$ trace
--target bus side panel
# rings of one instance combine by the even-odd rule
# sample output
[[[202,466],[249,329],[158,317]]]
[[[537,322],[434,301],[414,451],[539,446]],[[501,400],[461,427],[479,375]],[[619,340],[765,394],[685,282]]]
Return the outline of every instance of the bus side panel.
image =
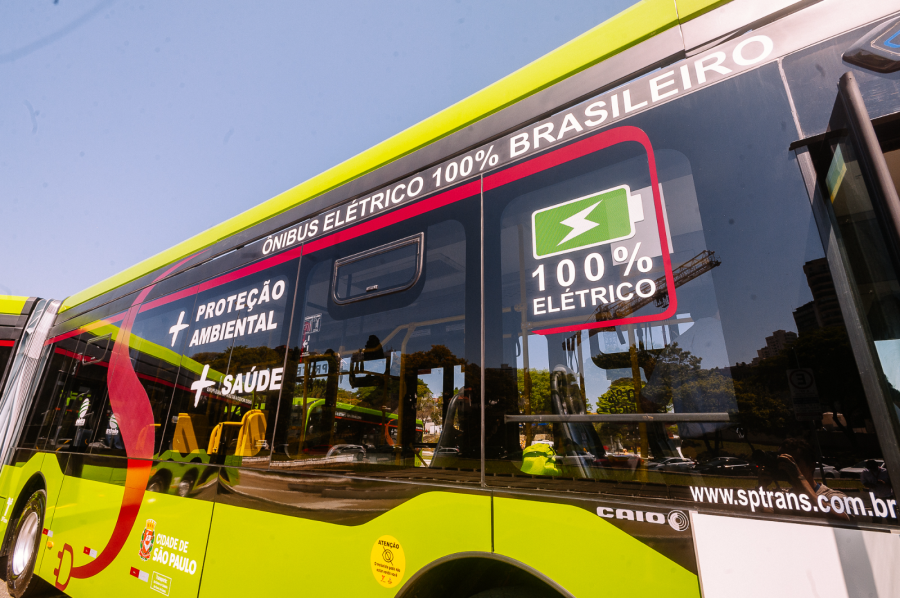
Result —
[[[13,507],[18,498],[25,483],[36,473],[41,470],[44,454],[36,453],[26,461],[4,466],[0,472],[0,499],[2,503],[3,514],[0,518],[0,539],[5,534],[10,524]]]
[[[466,551],[491,552],[490,525],[490,497],[446,492],[427,492],[362,525],[344,526],[220,504],[215,508],[200,598],[213,598],[223,595],[283,595],[285,588],[294,588],[295,595],[349,596],[392,595],[418,570],[446,555]],[[379,540],[399,544],[399,549],[392,546],[394,563],[405,559],[405,570],[397,581],[388,585],[380,585],[373,563],[373,549],[378,546],[378,555],[383,553]],[[245,558],[247,546],[270,546],[260,561],[251,558],[243,568],[235,566]]]
[[[137,519],[121,551],[107,568],[95,576],[83,579],[71,577],[65,592],[74,597],[117,595],[126,592],[134,596],[197,596],[213,505],[210,501],[182,498],[159,493],[145,492]],[[110,539],[125,492],[134,490],[98,480],[103,469],[109,478],[120,477],[114,468],[96,468],[92,471],[86,466],[81,478],[66,476],[60,494],[53,522],[53,549],[41,565],[40,575],[53,584],[56,580],[55,569],[60,568],[60,582],[64,582],[69,573],[68,558],[61,555],[66,544],[72,547],[73,567],[81,567],[98,557]]]
[[[515,559],[537,570],[578,598],[615,596],[619,598],[653,596],[700,598],[699,580],[696,575],[617,527],[605,519],[582,508],[565,504],[494,497],[494,537],[496,553]]]
[[[57,504],[65,477],[58,456],[53,454],[43,454],[44,458],[41,467],[41,471],[46,485],[47,499],[44,526],[48,531],[53,529],[53,522]],[[39,550],[36,558],[35,571],[40,572],[43,560],[48,551],[46,542],[53,539],[46,536],[41,544],[45,549]],[[61,462],[65,463],[66,455]]]

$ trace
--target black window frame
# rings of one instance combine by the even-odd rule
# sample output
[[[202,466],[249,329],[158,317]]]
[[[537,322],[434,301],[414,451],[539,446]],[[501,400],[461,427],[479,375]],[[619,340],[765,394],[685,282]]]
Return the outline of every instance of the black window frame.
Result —
[[[424,231],[347,257],[335,260],[333,267],[333,273],[331,287],[331,300],[338,305],[344,305],[386,295],[405,291],[415,286],[421,277],[424,260]],[[408,282],[401,285],[349,297],[343,299],[339,298],[337,290],[338,274],[341,267],[413,244],[417,247],[416,263],[416,271],[414,277]]]

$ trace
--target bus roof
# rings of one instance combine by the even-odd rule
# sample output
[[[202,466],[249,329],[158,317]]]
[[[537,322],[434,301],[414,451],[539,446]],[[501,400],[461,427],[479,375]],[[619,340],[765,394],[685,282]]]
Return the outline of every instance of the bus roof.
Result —
[[[6,295],[0,295],[0,314],[9,314],[18,315],[22,314],[30,297]]]
[[[117,288],[157,269],[175,262],[366,174],[449,135],[662,32],[699,16],[732,0],[643,0],[567,43],[478,92],[334,167],[254,207],[79,292],[68,297],[59,308],[62,312]]]

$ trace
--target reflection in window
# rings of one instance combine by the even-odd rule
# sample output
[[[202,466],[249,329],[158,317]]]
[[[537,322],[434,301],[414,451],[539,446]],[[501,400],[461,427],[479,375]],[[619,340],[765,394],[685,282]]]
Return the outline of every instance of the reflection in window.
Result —
[[[477,384],[477,368],[464,357],[479,345],[467,316],[468,262],[476,248],[467,247],[465,227],[456,221],[429,215],[434,223],[398,244],[381,244],[376,253],[359,251],[365,245],[377,244],[384,234],[304,256],[300,278],[307,291],[297,311],[305,323],[297,335],[296,383],[290,405],[283,396],[272,467],[284,468],[330,468],[362,470],[400,467],[478,469],[480,417],[471,407],[473,380]],[[338,257],[354,251],[366,258],[346,262]],[[366,301],[341,302],[356,295]],[[443,212],[463,211],[462,205]],[[416,259],[422,259],[420,278]]]
[[[652,139],[672,265],[672,289],[664,276],[659,243],[643,228],[651,214],[649,164],[642,147],[620,144],[485,191],[485,324],[487,403],[492,406],[486,414],[487,473],[520,478],[519,484],[572,491],[654,493],[691,502],[707,502],[709,488],[729,488],[734,502],[717,506],[750,511],[750,503],[739,503],[736,492],[780,491],[786,500],[814,502],[819,493],[868,500],[864,484],[839,469],[882,455],[820,240],[798,173],[773,164],[772,138],[792,141],[779,131],[736,127],[727,136],[700,137],[691,115],[705,113],[704,106],[751,112],[762,105],[770,112],[781,100],[760,98],[755,109],[745,95],[766,95],[734,80],[632,118]],[[631,237],[581,246],[571,236],[563,253],[536,253],[534,214],[558,210],[559,235],[571,235],[580,220],[559,206],[615,188],[626,188],[643,203],[641,211],[629,209],[636,230]],[[785,502],[773,504],[768,512],[823,516]],[[589,201],[578,215],[600,226],[603,217]],[[722,100],[737,87],[743,88],[742,104]],[[638,275],[655,284],[644,283],[642,297],[634,291]],[[633,321],[603,328],[602,322],[624,317]],[[488,476],[487,483],[508,484],[500,477]],[[675,297],[678,306],[660,319]],[[864,520],[865,512],[849,515]]]
[[[267,466],[272,448],[273,422],[282,390],[293,387],[293,373],[285,365],[297,262],[291,261],[218,286],[210,284],[210,289],[199,294],[190,313],[190,326],[184,330],[185,345],[177,388],[170,412],[165,441],[171,458],[180,461],[199,461],[233,466],[262,467]]]

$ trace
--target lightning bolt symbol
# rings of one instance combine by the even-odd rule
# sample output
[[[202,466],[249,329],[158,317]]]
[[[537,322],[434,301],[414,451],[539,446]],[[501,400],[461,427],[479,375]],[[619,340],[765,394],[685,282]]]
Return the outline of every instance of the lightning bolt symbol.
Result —
[[[587,219],[587,217],[602,200],[600,200],[592,205],[561,221],[562,224],[572,229],[558,244],[558,246],[600,225]]]

